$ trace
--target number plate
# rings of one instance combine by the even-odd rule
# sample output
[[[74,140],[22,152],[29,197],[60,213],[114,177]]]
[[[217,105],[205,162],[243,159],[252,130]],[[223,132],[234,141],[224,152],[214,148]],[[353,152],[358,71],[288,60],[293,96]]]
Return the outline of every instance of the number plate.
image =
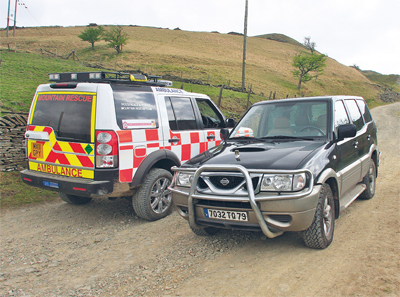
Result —
[[[248,217],[247,212],[233,211],[229,211],[210,209],[204,209],[205,217],[208,218],[225,220],[242,221],[248,221]]]
[[[59,184],[54,182],[44,181],[43,180],[43,185],[49,187],[55,188],[59,188]]]
[[[36,143],[32,142],[31,145],[31,156],[36,159],[43,159],[43,144],[41,143]]]

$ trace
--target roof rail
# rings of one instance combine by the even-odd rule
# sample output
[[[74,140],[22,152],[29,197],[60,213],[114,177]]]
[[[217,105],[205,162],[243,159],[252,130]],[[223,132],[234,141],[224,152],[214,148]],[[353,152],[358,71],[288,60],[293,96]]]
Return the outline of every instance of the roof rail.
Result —
[[[49,73],[49,81],[54,82],[86,82],[109,83],[122,83],[142,85],[157,86],[165,86],[165,83],[161,82],[158,82],[158,78],[162,78],[158,76],[156,80],[153,75],[152,81],[148,81],[146,76],[141,74],[135,74],[120,72],[98,71],[93,72],[75,72],[53,73]]]

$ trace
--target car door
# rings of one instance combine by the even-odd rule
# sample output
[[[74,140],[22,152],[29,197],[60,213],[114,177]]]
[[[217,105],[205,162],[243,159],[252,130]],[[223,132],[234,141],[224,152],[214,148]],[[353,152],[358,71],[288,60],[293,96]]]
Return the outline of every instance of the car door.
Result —
[[[168,124],[164,135],[166,135],[164,147],[175,153],[182,163],[214,146],[220,142],[219,133],[217,137],[217,128],[205,129],[204,125],[201,119],[201,114],[198,109],[197,102],[194,98],[183,96],[165,96],[164,99],[168,116]]]
[[[336,169],[338,174],[339,180],[341,183],[340,187],[340,191],[341,195],[343,195],[357,184],[361,176],[361,163],[358,156],[359,152],[358,149],[357,136],[350,138],[346,138],[342,140],[337,143],[337,152],[338,164]],[[335,120],[334,122],[336,135],[339,126],[342,125],[351,123],[349,113],[344,104],[343,100],[339,100],[335,102]]]
[[[220,144],[221,140],[220,135],[220,129],[226,127],[224,119],[221,114],[213,104],[210,99],[202,98],[195,98],[195,109],[198,113],[199,117],[201,117],[202,130],[205,140],[205,151],[215,146]]]
[[[376,126],[372,119],[370,112],[364,100],[362,99],[356,99],[357,103],[364,120],[366,132],[363,135],[362,139],[364,143],[363,148],[364,148],[363,152],[362,161],[362,177],[366,175],[368,171],[370,164],[370,157],[369,153],[370,151],[370,147],[375,143],[376,139]]]

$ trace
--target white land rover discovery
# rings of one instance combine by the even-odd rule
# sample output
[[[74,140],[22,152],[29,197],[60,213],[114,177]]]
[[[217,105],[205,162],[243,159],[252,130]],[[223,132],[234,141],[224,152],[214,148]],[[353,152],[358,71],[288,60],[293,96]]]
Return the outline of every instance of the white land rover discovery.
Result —
[[[74,204],[86,204],[94,197],[131,197],[134,209],[138,216],[147,220],[156,220],[166,216],[171,211],[171,194],[168,188],[172,180],[171,167],[180,165],[196,155],[203,152],[220,143],[219,129],[234,126],[234,120],[226,120],[224,116],[208,96],[165,87],[163,83],[147,81],[146,76],[112,72],[52,73],[49,80],[55,83],[39,85],[31,104],[26,134],[28,169],[21,171],[22,180],[29,185],[57,191],[62,200]]]

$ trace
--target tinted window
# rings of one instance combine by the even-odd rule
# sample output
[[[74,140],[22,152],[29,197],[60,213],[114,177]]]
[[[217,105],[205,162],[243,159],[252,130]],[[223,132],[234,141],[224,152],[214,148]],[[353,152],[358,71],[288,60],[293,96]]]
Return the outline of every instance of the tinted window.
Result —
[[[358,105],[366,123],[372,121],[372,118],[369,110],[364,100],[357,100]]]
[[[342,101],[336,101],[335,104],[335,129],[341,125],[348,124],[350,123],[348,117],[348,116],[343,103]]]
[[[48,93],[39,93],[37,97],[36,105],[34,110],[31,125],[46,126],[52,127],[58,140],[82,142],[91,143],[91,130],[92,104],[96,94],[67,93],[58,92],[60,93]]]
[[[363,119],[356,103],[355,100],[345,100],[347,106],[350,114],[350,117],[354,125],[356,126],[358,132],[363,126]]]
[[[117,122],[118,126],[122,129],[141,129],[158,128],[158,118],[156,105],[154,96],[152,92],[141,92],[133,91],[127,88],[123,88],[113,87],[114,91],[114,99]]]
[[[172,105],[169,97],[165,97],[165,102],[167,110],[169,125],[171,130],[177,130],[177,125],[176,118],[174,112],[172,108]]]
[[[224,127],[224,123],[219,113],[216,112],[214,107],[208,100],[200,99],[196,99],[196,101],[202,117],[203,125],[206,128],[211,128]]]
[[[189,130],[198,129],[197,125],[194,112],[190,98],[178,97],[170,97],[165,100],[169,99],[172,105],[172,112],[174,113],[169,112],[169,116],[172,120],[172,113],[176,121],[176,130]],[[174,124],[171,128],[172,129],[174,128]]]

